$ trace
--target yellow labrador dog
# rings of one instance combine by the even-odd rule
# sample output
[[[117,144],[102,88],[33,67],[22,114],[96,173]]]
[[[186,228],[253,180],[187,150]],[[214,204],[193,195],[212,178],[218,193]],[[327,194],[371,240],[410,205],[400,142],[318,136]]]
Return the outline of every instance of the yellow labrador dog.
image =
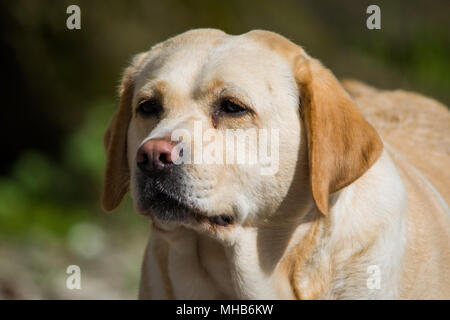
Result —
[[[105,137],[107,160],[103,199],[104,210],[114,210],[129,189],[137,211],[152,218],[152,233],[143,261],[140,298],[163,299],[395,299],[450,298],[450,222],[448,209],[444,197],[448,197],[450,117],[445,107],[432,100],[414,94],[381,92],[350,80],[345,83],[346,89],[319,61],[308,56],[303,49],[278,34],[258,30],[234,37],[218,30],[202,29],[186,32],[157,45],[147,52],[137,55],[124,73],[120,91],[120,105],[111,122]],[[235,157],[245,154],[245,161],[238,162]],[[244,141],[241,145],[230,143],[240,138]],[[207,161],[199,156],[209,154]],[[256,161],[248,161],[256,153]]]

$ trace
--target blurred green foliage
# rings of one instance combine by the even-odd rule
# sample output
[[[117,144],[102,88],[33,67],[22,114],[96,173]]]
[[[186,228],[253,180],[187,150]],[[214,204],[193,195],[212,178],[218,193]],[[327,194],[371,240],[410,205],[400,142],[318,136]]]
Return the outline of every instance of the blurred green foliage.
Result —
[[[68,137],[63,149],[62,161],[57,162],[38,150],[26,150],[15,163],[10,175],[0,178],[0,235],[26,236],[38,231],[48,232],[55,236],[65,235],[73,224],[81,219],[92,220],[92,212],[98,209],[99,192],[102,179],[105,158],[103,149],[100,145],[110,114],[110,106],[100,101],[87,111],[85,118],[78,130]]]

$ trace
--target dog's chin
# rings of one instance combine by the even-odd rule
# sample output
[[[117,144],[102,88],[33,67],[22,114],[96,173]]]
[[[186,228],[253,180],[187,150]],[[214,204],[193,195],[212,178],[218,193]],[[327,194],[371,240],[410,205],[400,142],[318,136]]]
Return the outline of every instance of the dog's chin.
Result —
[[[206,223],[210,225],[226,227],[233,223],[233,217],[229,215],[212,214],[201,210],[178,197],[171,196],[161,192],[156,192],[150,198],[148,195],[139,201],[138,210],[141,214],[148,216],[157,221],[159,225],[170,224],[172,225],[177,223],[190,225],[195,224],[202,224]]]
[[[179,221],[181,222],[198,218],[200,216],[207,216],[207,213],[202,212],[192,204],[188,204],[188,201],[177,195],[171,195],[158,191],[152,191],[151,193],[141,194],[138,200],[138,210],[141,214],[148,215],[162,222],[172,222]]]
[[[184,196],[183,193],[173,187],[170,189],[164,187],[160,180],[153,179],[150,181],[144,178],[138,184],[137,209],[139,213],[150,217],[160,225],[171,224],[193,225],[206,223],[212,225],[226,227],[234,222],[234,218],[229,215],[224,215],[203,211],[192,201]]]

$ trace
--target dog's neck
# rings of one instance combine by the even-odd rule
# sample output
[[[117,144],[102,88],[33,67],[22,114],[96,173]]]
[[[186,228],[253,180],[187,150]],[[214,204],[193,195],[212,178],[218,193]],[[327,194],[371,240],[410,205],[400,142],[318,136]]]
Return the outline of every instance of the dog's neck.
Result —
[[[404,237],[404,215],[406,204],[404,187],[388,155],[384,153],[376,163],[365,174],[352,184],[330,197],[330,212],[326,218],[316,210],[311,195],[300,201],[294,196],[288,195],[278,212],[257,226],[235,225],[224,232],[213,234],[205,234],[182,227],[161,235],[168,244],[169,252],[167,259],[168,271],[174,298],[210,298],[281,299],[300,298],[306,299],[321,298],[371,298],[379,296],[396,297],[396,273],[383,274],[384,285],[381,290],[368,288],[367,280],[371,275],[368,271],[370,267],[386,270],[393,270],[392,266],[399,263],[403,247],[391,243],[403,243],[387,237]],[[352,280],[340,279],[351,268]]]

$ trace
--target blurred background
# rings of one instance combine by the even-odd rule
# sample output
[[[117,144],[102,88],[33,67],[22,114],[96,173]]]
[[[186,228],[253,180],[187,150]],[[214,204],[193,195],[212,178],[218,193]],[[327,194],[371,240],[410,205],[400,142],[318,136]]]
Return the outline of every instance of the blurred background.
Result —
[[[383,89],[403,89],[417,91],[450,105],[450,2],[446,0],[422,1],[300,1],[288,0],[204,1],[200,0],[136,1],[45,1],[18,0],[0,2],[0,33],[2,90],[1,109],[0,208],[0,299],[81,299],[133,299],[137,296],[141,259],[149,232],[148,221],[134,212],[128,196],[116,212],[107,214],[101,211],[100,198],[104,163],[103,134],[117,103],[117,87],[121,73],[134,54],[148,49],[154,44],[189,29],[201,27],[219,28],[231,34],[240,34],[256,28],[278,32],[304,47],[309,54],[319,59],[339,77],[353,77]],[[66,7],[76,3],[81,9],[81,30],[67,30],[66,25]],[[381,7],[381,30],[367,30],[366,25],[366,9],[371,3]],[[81,290],[66,289],[67,267],[73,264],[81,268]]]

